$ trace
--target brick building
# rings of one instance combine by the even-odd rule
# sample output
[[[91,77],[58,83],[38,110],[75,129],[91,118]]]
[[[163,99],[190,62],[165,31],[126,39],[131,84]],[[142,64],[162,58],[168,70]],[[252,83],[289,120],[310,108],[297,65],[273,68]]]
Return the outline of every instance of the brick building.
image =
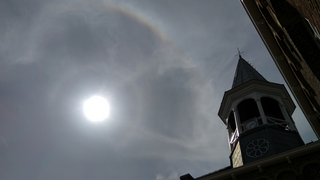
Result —
[[[314,25],[318,28],[316,29],[320,29],[320,2],[317,0],[287,0],[290,4],[291,5],[296,9]]]

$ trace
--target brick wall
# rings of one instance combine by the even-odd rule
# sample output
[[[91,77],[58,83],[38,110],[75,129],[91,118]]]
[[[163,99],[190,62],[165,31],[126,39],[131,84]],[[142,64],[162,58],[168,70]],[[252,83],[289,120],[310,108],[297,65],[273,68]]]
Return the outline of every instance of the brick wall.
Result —
[[[302,15],[308,19],[320,30],[320,2],[317,0],[287,0],[287,2],[288,2],[298,10]]]
[[[297,34],[292,34],[291,37],[294,38],[300,38],[299,42],[305,42],[301,44],[304,47],[298,47],[299,45],[300,44],[295,44],[301,53],[308,54],[306,58],[311,62],[312,60],[315,65],[314,64],[311,68],[310,65],[305,62],[301,62],[302,68],[301,73],[305,78],[308,82],[312,88],[315,94],[314,99],[317,103],[313,102],[314,107],[318,110],[319,113],[320,97],[320,84],[319,79],[315,78],[313,74],[319,77],[320,72],[320,68],[319,64],[320,56],[319,48],[314,45],[313,46],[311,45],[307,46],[306,40],[307,41],[314,43],[313,41],[305,37]],[[319,31],[320,29],[320,1],[318,0],[285,0],[289,3],[295,8],[315,26],[316,26]],[[312,96],[313,91],[310,95]]]
[[[290,42],[291,46],[295,48],[300,55],[301,53],[302,59],[295,65],[300,64],[301,69],[293,69],[294,74],[295,72],[296,77],[302,86],[308,100],[313,107],[319,119],[320,113],[320,46],[320,42],[311,34],[313,33],[307,22],[302,18],[301,18],[300,14],[305,17],[315,26],[320,30],[320,17],[319,2],[315,0],[273,0],[269,5],[273,7],[277,18],[280,22],[280,23],[284,28],[285,38],[283,35],[279,35],[280,32],[278,30],[278,36],[284,41]],[[288,4],[291,4],[292,7],[288,6]],[[293,60],[295,59],[291,59],[287,61]]]

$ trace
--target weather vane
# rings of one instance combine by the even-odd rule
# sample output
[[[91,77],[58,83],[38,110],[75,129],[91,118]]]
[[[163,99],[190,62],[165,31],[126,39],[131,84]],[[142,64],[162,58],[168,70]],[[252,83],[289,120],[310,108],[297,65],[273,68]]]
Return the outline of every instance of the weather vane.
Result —
[[[240,52],[239,48],[237,48],[238,52],[238,54],[234,56],[238,56],[241,57],[241,53],[242,54],[245,52]]]

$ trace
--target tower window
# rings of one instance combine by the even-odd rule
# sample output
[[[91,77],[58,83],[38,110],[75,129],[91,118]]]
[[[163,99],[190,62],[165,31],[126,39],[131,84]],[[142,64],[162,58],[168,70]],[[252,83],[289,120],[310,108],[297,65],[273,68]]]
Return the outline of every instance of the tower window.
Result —
[[[231,131],[232,132],[234,132],[236,128],[234,116],[233,112],[230,112],[228,120],[229,128]]]
[[[260,114],[256,103],[254,99],[247,99],[243,101],[242,101],[237,107],[239,114],[240,118],[240,122],[243,123],[245,121],[256,117],[260,117]]]
[[[265,115],[271,117],[279,119],[284,119],[283,115],[280,108],[279,103],[275,100],[271,98],[265,97],[264,97],[260,99],[262,100],[261,101]]]

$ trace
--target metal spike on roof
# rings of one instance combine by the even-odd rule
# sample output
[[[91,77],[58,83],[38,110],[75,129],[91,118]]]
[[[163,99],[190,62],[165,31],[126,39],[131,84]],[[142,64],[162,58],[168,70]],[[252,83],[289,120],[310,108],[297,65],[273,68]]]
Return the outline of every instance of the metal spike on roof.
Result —
[[[267,81],[262,75],[245,60],[242,58],[240,54],[239,55],[239,59],[237,67],[235,74],[233,83],[232,88],[238,87],[239,86],[251,80],[254,80]]]

